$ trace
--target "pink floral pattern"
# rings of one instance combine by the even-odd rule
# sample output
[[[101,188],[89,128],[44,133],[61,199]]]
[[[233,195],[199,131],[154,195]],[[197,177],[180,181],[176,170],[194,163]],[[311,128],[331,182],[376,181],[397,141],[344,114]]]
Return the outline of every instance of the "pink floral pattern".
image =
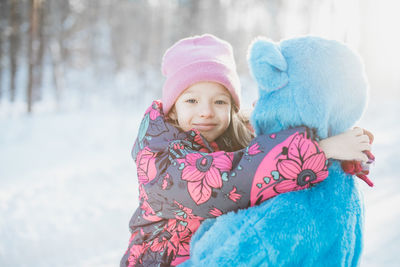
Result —
[[[138,177],[139,182],[145,184],[149,182],[155,178],[157,173],[156,167],[155,164],[156,156],[157,154],[150,151],[151,150],[147,147],[146,147],[142,150],[140,150],[136,158],[136,161]]]
[[[214,207],[214,208],[209,211],[210,214],[216,217],[221,216],[223,214],[221,210],[219,209]]]
[[[253,181],[251,195],[251,205],[255,205],[264,201],[281,193],[305,189],[316,183],[320,182],[328,176],[328,172],[326,163],[327,159],[323,153],[319,151],[317,143],[309,139],[305,138],[303,134],[296,133],[286,140],[271,150],[263,160],[257,170]],[[287,151],[285,154],[283,151]]]
[[[234,202],[236,202],[243,196],[237,193],[237,189],[236,186],[232,186],[234,187],[232,189],[228,195],[229,199],[230,199]]]
[[[157,101],[153,101],[152,105],[146,110],[145,114],[147,114],[148,113],[151,120],[154,120],[161,115],[160,111],[162,107],[162,106],[161,102]]]
[[[319,182],[323,180],[328,176],[328,172],[325,166],[326,158],[323,153],[317,153],[310,156],[303,161],[298,156],[294,159],[289,157],[288,159],[279,161],[277,165],[277,168],[279,172],[285,179],[275,186],[275,188],[278,193],[282,193],[290,191],[295,191],[310,187],[311,184]],[[303,153],[300,150],[299,153]]]
[[[167,172],[164,176],[162,185],[162,189],[165,190],[168,188],[169,183],[170,179],[170,176]]]
[[[147,244],[143,243],[145,244],[141,244],[137,245],[137,244],[134,245],[129,249],[130,255],[128,259],[128,267],[132,267],[139,263],[140,264],[142,263],[141,258],[141,256],[148,248]]]
[[[182,180],[188,181],[187,187],[190,195],[197,205],[204,203],[210,199],[212,191],[212,188],[222,188],[222,178],[221,173],[223,172],[230,171],[232,167],[233,153],[222,152],[216,152],[211,154],[203,155],[199,153],[188,154],[184,159],[178,159],[179,164],[184,162],[185,166],[182,172]]]
[[[247,151],[248,154],[252,156],[257,154],[262,152],[261,151],[259,148],[260,147],[259,143],[255,143],[249,147]]]
[[[298,133],[293,139],[288,148],[288,152],[287,159],[279,160],[277,164],[277,169],[278,171],[284,179],[275,188],[277,192],[282,193],[291,190],[300,190],[309,187],[313,184],[320,182],[328,176],[328,171],[326,165],[326,158],[323,152],[318,152],[316,144],[309,139],[302,138]]]
[[[204,140],[204,136],[203,138],[201,134],[197,129],[192,129],[191,131],[195,134],[194,138],[194,142],[195,142],[201,146],[200,152],[209,153],[211,152],[207,147]],[[216,142],[212,142],[208,143],[210,146],[214,151],[218,151],[219,149],[219,148]]]
[[[168,256],[172,254],[174,259],[178,257],[186,257],[190,255],[190,241],[193,234],[199,227],[201,222],[204,218],[197,216],[192,213],[192,209],[186,207],[175,201],[175,205],[180,208],[175,212],[175,219],[169,219],[162,231],[159,238],[154,239],[150,246],[150,250],[154,252],[164,252],[168,253]]]
[[[148,201],[149,201],[147,194],[143,186],[143,184],[140,184],[139,187],[139,193],[140,207],[143,212],[143,218],[149,221],[156,222],[156,221],[160,221],[163,219],[156,215],[156,214],[152,208]]]

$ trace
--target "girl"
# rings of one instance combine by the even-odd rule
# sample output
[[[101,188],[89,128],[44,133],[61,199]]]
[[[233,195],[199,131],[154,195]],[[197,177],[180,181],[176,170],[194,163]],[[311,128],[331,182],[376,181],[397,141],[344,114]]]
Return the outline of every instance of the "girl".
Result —
[[[240,100],[240,85],[236,70],[231,46],[226,42],[211,35],[204,35],[181,40],[168,49],[163,59],[162,70],[166,78],[163,90],[162,101],[154,101],[145,113],[132,153],[137,165],[139,184],[139,206],[130,222],[131,236],[128,249],[121,261],[121,266],[165,266],[178,265],[189,258],[189,244],[192,236],[205,218],[213,218],[228,212],[256,205],[281,193],[304,189],[322,181],[328,176],[327,165],[327,158],[367,161],[367,156],[361,151],[370,150],[369,138],[359,127],[346,133],[316,142],[313,134],[307,127],[300,127],[287,130],[267,136],[262,135],[253,139],[252,132],[239,116]],[[280,162],[279,158],[289,153],[298,153],[305,161],[300,171]],[[256,174],[275,181],[272,191],[254,190],[253,179]],[[299,143],[300,151],[289,151],[288,147],[292,142]],[[265,171],[272,168],[276,171]]]

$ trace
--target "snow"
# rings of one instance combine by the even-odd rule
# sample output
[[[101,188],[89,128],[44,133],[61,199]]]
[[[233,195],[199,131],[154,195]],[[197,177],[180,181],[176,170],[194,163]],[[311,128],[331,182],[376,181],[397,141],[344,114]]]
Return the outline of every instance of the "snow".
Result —
[[[0,175],[0,266],[116,266],[126,248],[129,239],[128,222],[137,204],[137,188],[134,164],[130,157],[130,150],[133,144],[141,115],[113,110],[104,109],[73,112],[41,113],[33,116],[23,115],[0,119],[0,160],[1,164]]]
[[[362,184],[361,188],[364,194],[366,211],[365,230],[365,239],[364,252],[361,266],[398,266],[400,259],[400,195],[399,191],[400,185],[400,181],[396,170],[400,163],[398,149],[400,149],[400,126],[398,116],[400,113],[399,98],[395,97],[384,99],[371,97],[370,104],[366,113],[360,122],[360,126],[370,130],[375,134],[375,140],[373,146],[373,152],[377,159],[375,166],[372,167],[370,176],[376,185],[372,189]]]
[[[0,266],[117,266],[128,244],[129,237],[128,222],[137,205],[136,169],[130,153],[142,115],[148,102],[136,106],[125,103],[112,104],[100,101],[93,106],[77,109],[63,109],[53,113],[54,103],[48,102],[33,115],[27,115],[21,112],[22,104],[9,105],[1,102],[0,113]],[[395,169],[399,164],[398,155],[400,127],[397,116],[400,112],[397,98],[389,100],[373,100],[359,125],[368,129],[376,135],[373,150],[377,160],[371,171],[370,178],[375,182],[375,188],[370,188],[363,183],[359,184],[364,195],[366,208],[365,247],[361,266],[397,266],[400,259],[400,195],[398,191],[400,183]]]

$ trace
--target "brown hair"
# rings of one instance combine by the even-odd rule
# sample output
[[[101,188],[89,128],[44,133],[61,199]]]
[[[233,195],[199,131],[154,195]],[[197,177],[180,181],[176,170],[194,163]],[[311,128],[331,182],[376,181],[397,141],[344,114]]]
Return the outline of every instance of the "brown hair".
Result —
[[[255,136],[249,121],[250,112],[246,110],[240,110],[239,112],[237,106],[232,102],[231,115],[231,120],[229,125],[226,131],[220,136],[215,140],[221,150],[231,152],[239,150],[245,148]],[[166,120],[174,126],[180,129],[178,122],[172,119],[168,116],[166,116]],[[175,106],[173,106],[170,111],[169,114],[172,112],[175,112]]]
[[[219,137],[218,137],[216,141],[219,146],[221,150],[228,151],[230,152],[239,150],[244,148],[249,145],[250,141],[254,138],[254,134],[250,125],[249,118],[249,112],[241,110],[239,112],[236,105],[232,104],[231,115],[231,120],[230,124],[225,132]]]

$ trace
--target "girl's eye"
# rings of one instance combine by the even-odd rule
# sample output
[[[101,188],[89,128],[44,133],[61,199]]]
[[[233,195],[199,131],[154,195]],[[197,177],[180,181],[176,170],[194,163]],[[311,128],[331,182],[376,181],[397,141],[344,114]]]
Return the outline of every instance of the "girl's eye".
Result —
[[[194,99],[188,99],[184,102],[191,103],[196,103],[196,100]]]
[[[217,100],[215,103],[219,105],[223,105],[228,103],[227,102],[223,100]]]

